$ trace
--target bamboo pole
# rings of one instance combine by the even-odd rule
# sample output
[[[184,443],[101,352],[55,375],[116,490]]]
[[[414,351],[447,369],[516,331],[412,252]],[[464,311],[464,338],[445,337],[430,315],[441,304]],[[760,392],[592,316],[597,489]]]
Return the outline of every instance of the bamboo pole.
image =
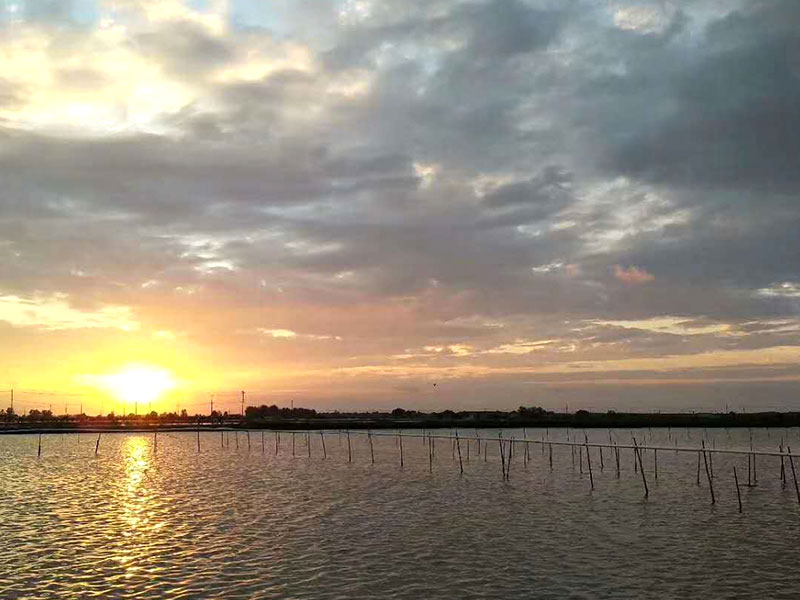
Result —
[[[506,480],[508,481],[510,478],[510,471],[512,460],[514,440],[513,436],[509,439],[508,450],[508,454],[506,462]]]
[[[458,433],[457,429],[455,433],[455,438],[458,456],[459,462],[460,472],[463,476],[463,468],[462,457],[461,453],[460,442],[458,434]]]
[[[400,431],[398,435],[399,441],[400,461],[400,465],[401,469],[403,468],[404,464],[403,447],[402,437],[402,431]]]
[[[295,432],[292,432],[292,457],[295,457],[296,443],[296,437]]]
[[[798,487],[798,482],[794,464],[793,457],[791,453],[791,448],[787,445],[788,456],[793,477],[794,484],[799,506],[800,504],[800,487]]]
[[[201,450],[200,443],[200,430],[199,425],[198,423],[197,434],[197,450],[199,454]]]
[[[620,454],[619,449],[615,444],[614,450],[616,465],[616,476],[618,480],[620,477]]]
[[[593,480],[593,476],[590,456],[588,444],[588,436],[585,435],[585,445],[587,460],[588,467],[590,478],[590,487],[592,491],[594,489]]]
[[[505,456],[502,437],[502,433],[498,433],[498,440],[501,462],[503,480],[507,479],[506,478],[506,473]]]
[[[265,452],[265,433],[262,429],[261,434],[261,440],[262,454],[266,453]]]
[[[781,453],[780,462],[780,476],[782,489],[785,489],[786,481],[785,466],[784,462],[783,449],[783,440],[782,438],[780,444],[779,449]]]
[[[238,432],[238,429],[235,433],[235,442],[236,448],[238,451],[239,447]]]
[[[657,453],[657,449],[653,449],[654,455],[654,477],[657,481],[658,477],[658,468]]]
[[[323,451],[323,460],[327,459],[327,454],[325,442],[324,434],[321,430],[319,433],[320,437]]]
[[[552,443],[548,443],[549,453],[549,465],[551,472],[553,469],[553,456]]]
[[[370,450],[371,460],[371,464],[373,465],[375,464],[374,455],[374,451],[371,432],[368,431],[368,438]]]
[[[701,454],[698,450],[697,456],[697,460],[696,481],[696,485],[699,486],[700,484],[700,468]]]
[[[41,442],[42,436],[42,435],[40,432],[38,436],[38,441],[37,458],[41,456],[42,446]]]
[[[352,461],[352,455],[351,444],[350,433],[348,429],[347,431],[347,435],[348,455],[348,462],[351,463]]]
[[[433,456],[432,451],[432,444],[430,438],[427,443],[428,444],[429,466],[429,473],[432,473]]]
[[[279,452],[279,432],[275,431],[275,455],[277,456]]]
[[[733,467],[733,471],[736,488],[738,503],[738,508],[740,515],[742,512],[742,504],[740,491],[737,474],[735,464]]]
[[[221,429],[220,431],[220,437],[221,447],[223,450],[225,446],[224,441],[224,433]]]
[[[642,462],[640,450],[637,444],[635,436],[633,440],[635,459],[638,459],[639,466],[645,491],[645,498],[649,498],[649,490],[647,484],[644,470]]]
[[[98,433],[98,437],[96,443],[95,451],[95,455],[98,455],[99,445],[102,433]]]
[[[711,500],[712,505],[715,504],[715,498],[712,479],[710,472],[705,450],[705,440],[701,440],[703,451],[703,456],[707,478],[709,485]]]
[[[599,446],[600,462],[601,472],[605,471],[604,470],[604,465],[603,450],[602,445],[600,448]]]
[[[310,436],[310,432],[306,432],[306,436],[307,451],[308,457],[310,460],[311,456],[311,449]]]
[[[251,445],[250,432],[251,431],[247,430],[247,443],[248,451],[252,450],[251,449]]]

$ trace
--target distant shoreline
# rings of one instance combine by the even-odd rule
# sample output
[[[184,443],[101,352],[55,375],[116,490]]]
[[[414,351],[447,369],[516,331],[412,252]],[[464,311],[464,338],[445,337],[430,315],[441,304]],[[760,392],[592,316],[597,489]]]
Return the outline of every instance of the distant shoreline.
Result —
[[[350,415],[332,414],[303,418],[280,417],[212,420],[206,415],[179,422],[154,421],[143,418],[120,419],[113,422],[90,418],[49,422],[26,422],[0,423],[0,435],[51,433],[139,433],[192,431],[249,430],[300,430],[431,429],[544,428],[601,428],[690,427],[694,428],[789,427],[800,427],[800,412],[722,413],[593,413],[581,411],[575,413],[560,413],[522,414],[518,412],[429,414],[421,413],[399,417],[387,414],[354,414]]]

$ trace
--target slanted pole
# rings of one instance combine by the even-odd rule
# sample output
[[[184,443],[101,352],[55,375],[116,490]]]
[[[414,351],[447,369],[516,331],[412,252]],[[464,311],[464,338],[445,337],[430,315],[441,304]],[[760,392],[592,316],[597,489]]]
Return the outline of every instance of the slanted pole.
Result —
[[[371,464],[373,465],[375,464],[374,455],[373,441],[372,440],[371,431],[368,431],[368,438],[370,450],[371,460]]]
[[[250,451],[251,447],[250,432],[251,431],[247,430],[247,443],[248,451]]]
[[[588,467],[590,478],[590,487],[592,491],[594,489],[593,480],[593,476],[590,456],[588,444],[588,437],[585,433],[585,445],[587,460]]]
[[[601,473],[602,472],[604,471],[604,463],[603,452],[603,448],[601,445],[599,448],[600,460]]]
[[[323,451],[323,459],[327,459],[327,455],[325,441],[324,434],[321,430],[319,433],[321,441],[321,443]]]
[[[460,442],[458,434],[458,432],[456,429],[455,435],[455,439],[458,456],[459,462],[460,472],[463,476],[463,468],[462,457],[461,453]]]
[[[647,484],[644,470],[641,457],[641,453],[638,447],[635,436],[633,439],[634,449],[635,458],[638,459],[639,467],[641,474],[645,491],[645,498],[649,498],[649,490]]]
[[[800,487],[798,487],[798,483],[793,457],[791,453],[791,448],[787,445],[788,458],[789,460],[796,492],[798,503],[800,506]]]
[[[616,476],[618,480],[620,477],[620,453],[616,443],[614,443],[614,450],[616,466]]]
[[[782,439],[779,448],[781,454],[780,461],[781,459],[780,468],[780,477],[781,481],[782,489],[785,489],[786,481],[785,467],[784,463],[783,448],[783,441]]]
[[[733,471],[736,488],[738,503],[738,508],[740,515],[742,512],[742,504],[740,491],[737,474],[735,464],[733,467]]]
[[[96,443],[95,451],[95,455],[98,455],[99,445],[102,433],[99,433],[98,436]]]
[[[502,438],[502,434],[498,432],[498,439],[500,455],[503,480],[506,480],[506,475],[505,456]]]
[[[703,450],[703,456],[707,478],[709,485],[711,500],[712,505],[715,504],[715,498],[712,479],[709,468],[708,461],[706,456],[705,443],[703,439],[701,442]]]

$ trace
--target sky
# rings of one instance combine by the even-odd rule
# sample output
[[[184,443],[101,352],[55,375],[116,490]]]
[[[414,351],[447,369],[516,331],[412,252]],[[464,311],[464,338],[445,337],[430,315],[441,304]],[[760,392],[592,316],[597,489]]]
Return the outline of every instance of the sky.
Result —
[[[158,369],[173,383],[152,408],[205,407],[214,392],[218,407],[238,410],[240,390],[248,390],[248,403],[308,406],[320,409],[507,409],[530,404],[556,410],[756,410],[800,407],[800,13],[796,0],[448,0],[2,0],[0,15],[0,389],[15,388],[18,409],[82,403],[86,412],[119,410],[121,398],[100,385],[123,370]]]

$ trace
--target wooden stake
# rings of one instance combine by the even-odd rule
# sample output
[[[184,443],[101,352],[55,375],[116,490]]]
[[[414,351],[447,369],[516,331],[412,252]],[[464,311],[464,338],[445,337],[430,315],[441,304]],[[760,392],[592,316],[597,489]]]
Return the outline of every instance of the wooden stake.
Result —
[[[616,476],[618,480],[620,477],[620,453],[616,443],[614,445],[614,449],[616,465]]]
[[[506,480],[509,480],[510,476],[510,470],[512,459],[514,439],[512,436],[509,441],[508,448],[508,456],[506,462]]]
[[[798,487],[798,481],[797,479],[793,457],[791,454],[791,448],[787,445],[788,458],[790,463],[791,470],[793,475],[794,486],[795,486],[798,503],[800,506],[800,487]]]
[[[710,472],[707,458],[705,448],[705,443],[703,439],[701,442],[703,450],[703,457],[711,496],[711,501],[712,505],[715,504],[715,498],[712,479]]]
[[[224,433],[221,429],[220,434],[221,449],[222,448],[224,449],[225,446],[224,441]]]
[[[433,461],[432,446],[431,439],[429,439],[428,438],[428,442],[429,464],[429,472],[432,473],[432,465]],[[430,438],[430,434],[428,434],[428,437]]]
[[[239,449],[238,432],[237,430],[235,433],[235,443],[237,451]]]
[[[296,437],[295,432],[292,432],[292,456],[295,457],[295,449]]]
[[[279,432],[276,431],[275,434],[275,455],[277,456],[279,452]]]
[[[201,450],[200,445],[200,432],[199,425],[198,423],[197,434],[197,448],[198,454]]]
[[[41,442],[42,434],[40,433],[39,432],[38,439],[38,443],[37,458],[41,456],[41,449],[42,451]]]
[[[402,431],[400,431],[398,436],[399,440],[400,460],[400,465],[401,469],[403,468],[404,464],[403,447],[402,438]]]
[[[738,483],[738,479],[735,464],[733,467],[733,471],[736,488],[737,493],[738,505],[739,512],[741,515],[742,511],[742,504],[739,485]]]
[[[100,433],[99,432],[98,437],[96,443],[95,451],[95,455],[99,454],[98,453],[100,440],[102,434]]]
[[[501,460],[501,464],[503,480],[506,480],[506,475],[505,456],[502,438],[502,434],[498,432],[498,438],[499,448]]]
[[[698,450],[697,456],[697,460],[696,481],[696,485],[699,486],[700,484],[700,466],[701,454]]]
[[[455,438],[457,450],[459,461],[460,472],[463,476],[463,468],[462,457],[461,453],[460,442],[458,434],[458,433],[457,429],[455,433]]]
[[[649,490],[647,484],[640,451],[637,444],[635,437],[633,438],[634,450],[635,458],[638,459],[639,467],[641,474],[645,491],[645,498],[649,498]]]
[[[263,430],[262,429],[261,434],[262,450],[262,454],[266,453],[265,452],[265,434]]]
[[[552,443],[548,443],[549,449],[549,465],[551,472],[553,469],[553,456]]]
[[[657,449],[654,448],[654,477],[657,481],[658,477],[658,470],[657,453]]]
[[[155,431],[154,434],[154,443],[153,450],[154,454],[157,454],[157,447],[158,449],[157,442],[157,431]]]
[[[347,435],[348,455],[348,463],[352,462],[352,461],[351,440],[349,430],[346,431]]]
[[[308,457],[310,460],[311,456],[311,451],[310,436],[310,432],[306,432],[305,438],[306,436],[307,449]]]
[[[783,441],[782,439],[779,448],[781,454],[780,461],[781,459],[780,470],[780,477],[781,481],[782,489],[785,489],[786,482],[785,469],[783,451]]]
[[[325,441],[324,434],[321,430],[319,433],[320,435],[321,443],[323,451],[323,460],[327,459],[327,455]]]
[[[375,462],[374,457],[374,451],[372,439],[370,430],[369,432],[368,430],[368,438],[370,450],[371,458],[371,463],[373,466]]]
[[[251,447],[250,433],[249,430],[245,433],[247,433],[247,441],[248,451],[250,451]]]
[[[599,448],[600,460],[601,472],[605,471],[604,470],[604,463],[603,452],[603,448],[601,445]]]
[[[588,438],[585,434],[585,446],[588,466],[590,478],[590,487],[592,491],[594,489],[593,482],[593,478],[591,462],[588,444]]]

